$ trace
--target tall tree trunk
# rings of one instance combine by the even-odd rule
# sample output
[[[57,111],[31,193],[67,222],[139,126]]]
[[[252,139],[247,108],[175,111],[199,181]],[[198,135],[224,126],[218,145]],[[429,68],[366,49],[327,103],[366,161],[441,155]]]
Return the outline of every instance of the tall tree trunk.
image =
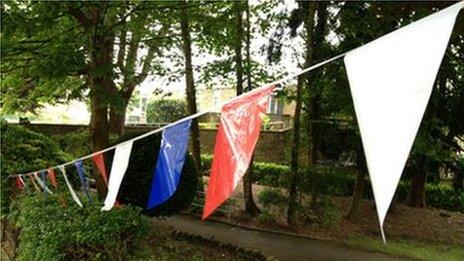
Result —
[[[411,182],[410,193],[408,197],[408,205],[412,207],[416,207],[421,208],[425,207],[425,194],[426,174],[426,169],[425,165],[427,165],[427,160],[425,156],[421,155],[416,155],[416,161],[413,167],[413,172]]]
[[[92,147],[93,151],[97,151],[108,147],[109,143],[108,101],[107,96],[114,92],[115,88],[112,76],[113,76],[112,69],[107,65],[112,63],[114,36],[108,35],[101,35],[99,24],[104,21],[104,17],[101,17],[97,6],[95,6],[89,11],[89,16],[94,26],[87,31],[87,52],[89,57],[88,62],[89,71],[88,76],[88,81],[90,89],[90,107],[91,113],[90,128]],[[107,190],[106,185],[100,175],[95,174],[99,172],[94,171],[94,177],[96,181],[97,191],[100,198],[105,197]]]
[[[181,9],[181,31],[183,43],[183,50],[185,57],[185,66],[186,88],[186,93],[188,112],[191,115],[197,113],[196,94],[192,65],[191,40],[190,35],[189,20],[188,15],[186,9]],[[200,184],[204,184],[202,182],[203,175],[201,171],[201,153],[200,149],[199,128],[197,119],[193,119],[191,129],[191,142],[190,146],[192,151],[195,167],[199,176],[200,180]],[[203,186],[201,185],[199,189],[203,191]]]
[[[117,106],[113,104],[110,105],[109,118],[109,129],[110,133],[115,134],[119,136],[123,134],[124,130],[125,122],[125,118],[127,110],[128,104],[128,100],[127,102],[123,101],[125,102],[119,106]]]
[[[291,162],[290,166],[291,170],[291,179],[289,191],[289,203],[287,213],[287,224],[295,224],[296,204],[297,197],[298,171],[299,151],[300,135],[301,115],[302,99],[304,80],[305,79],[304,75],[300,75],[298,78],[296,94],[296,102],[293,127],[293,140],[291,150]],[[304,67],[306,68],[310,65],[312,57],[311,48],[314,24],[314,19],[316,6],[317,2],[309,2],[308,5],[309,10],[305,20],[306,36],[306,54]]]
[[[348,211],[345,216],[346,219],[353,220],[358,216],[359,212],[359,207],[361,203],[363,196],[364,192],[365,178],[367,171],[367,167],[364,154],[362,144],[360,139],[359,141],[358,149],[356,151],[356,178],[354,187],[352,200]]]
[[[308,165],[310,166],[316,163],[319,158],[321,142],[320,139],[320,130],[319,121],[321,118],[321,112],[320,107],[322,91],[320,86],[312,85],[311,79],[307,79],[307,89],[309,93],[308,104],[308,111],[307,115],[309,143],[308,154]],[[318,61],[320,56],[320,50],[324,42],[328,13],[328,2],[323,1],[318,3],[317,10],[317,24],[314,30],[314,36],[311,42],[311,54],[312,60]],[[317,77],[318,73],[317,72],[313,74]]]
[[[253,198],[253,192],[252,188],[253,178],[253,169],[254,157],[252,157],[249,167],[243,178],[244,201],[245,205],[245,212],[254,215],[261,213]],[[251,35],[250,26],[251,28],[250,21],[250,9],[248,1],[244,4],[246,4],[246,28],[247,26],[246,33],[246,64],[247,62],[246,71],[247,89],[249,92],[252,88],[251,81],[251,62],[250,51]]]

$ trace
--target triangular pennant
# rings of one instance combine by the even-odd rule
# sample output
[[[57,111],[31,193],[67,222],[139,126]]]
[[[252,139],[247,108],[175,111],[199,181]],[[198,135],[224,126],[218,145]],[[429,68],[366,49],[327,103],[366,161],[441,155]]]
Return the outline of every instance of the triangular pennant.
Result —
[[[36,173],[35,173],[31,175],[29,175],[29,179],[30,178],[32,185],[33,183],[33,186],[37,192],[41,192],[40,188],[39,187],[35,181],[35,177]]]
[[[81,202],[71,185],[67,177],[65,168],[64,166],[60,166],[58,167],[62,174],[69,190],[71,195],[73,199],[76,203],[78,205],[81,207],[83,207],[82,203]]]
[[[374,41],[349,52],[345,57],[345,63],[358,122],[365,152],[382,234],[384,242],[383,223],[393,197],[429,99],[438,70],[453,28],[457,14],[463,6],[464,1],[452,6],[384,36]]]
[[[52,194],[54,193],[46,186],[45,176],[45,172],[41,172],[40,174],[36,172],[36,173],[33,174],[35,179],[39,185],[43,190],[46,196],[47,193]]]
[[[210,178],[205,201],[205,205],[202,218],[205,219],[230,196],[240,180],[247,170],[256,144],[259,136],[262,120],[268,105],[269,95],[275,90],[274,85],[253,90],[235,99],[223,106],[222,112],[220,118],[220,125],[217,132],[212,165]]]
[[[103,154],[101,153],[100,153],[93,156],[92,159],[95,165],[98,169],[106,185],[108,186],[108,180],[107,171],[105,166]]]
[[[47,172],[48,177],[50,181],[54,188],[57,188],[58,186],[56,178],[56,175],[54,169],[48,169]]]
[[[17,176],[15,180],[16,189],[17,187],[20,190],[24,190],[25,188],[25,187],[20,177],[21,176]]]
[[[105,200],[103,210],[108,211],[114,206],[121,183],[128,166],[133,143],[133,141],[128,141],[117,146],[115,150],[108,185],[108,193]]]
[[[84,191],[90,203],[93,204],[93,201],[89,191],[89,186],[86,178],[84,172],[83,162],[81,161],[76,161],[75,164],[76,169],[77,169],[80,181]]]
[[[163,203],[172,196],[175,192],[179,183],[186,156],[190,132],[191,119],[165,129],[162,134],[162,138],[156,166],[154,171],[151,188],[147,205],[147,209],[153,208]]]

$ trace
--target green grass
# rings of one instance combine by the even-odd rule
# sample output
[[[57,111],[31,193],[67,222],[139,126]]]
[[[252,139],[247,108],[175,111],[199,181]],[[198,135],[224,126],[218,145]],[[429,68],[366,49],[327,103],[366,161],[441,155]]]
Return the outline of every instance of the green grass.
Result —
[[[450,246],[438,244],[418,242],[402,240],[388,240],[386,245],[380,239],[376,239],[365,237],[356,237],[348,240],[347,242],[349,246],[386,253],[392,255],[424,260],[464,260],[464,247],[460,246]]]

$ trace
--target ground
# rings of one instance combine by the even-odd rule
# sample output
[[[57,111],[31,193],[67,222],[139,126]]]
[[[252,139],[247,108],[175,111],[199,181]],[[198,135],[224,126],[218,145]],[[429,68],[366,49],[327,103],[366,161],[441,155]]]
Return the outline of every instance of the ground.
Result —
[[[213,218],[242,226],[298,234],[306,237],[342,243],[354,247],[384,252],[399,256],[405,256],[413,258],[424,258],[433,260],[448,259],[464,260],[464,213],[430,208],[411,208],[402,204],[397,204],[387,216],[384,227],[388,243],[387,246],[383,244],[380,237],[378,221],[373,201],[363,200],[360,209],[360,215],[352,221],[343,218],[343,214],[347,212],[350,205],[351,197],[330,197],[330,201],[335,205],[334,209],[336,218],[325,225],[318,223],[301,223],[295,226],[288,226],[285,221],[286,208],[265,208],[258,202],[259,206],[266,214],[255,217],[251,217],[243,212],[243,201],[242,184],[239,185],[233,196],[234,202],[230,215],[217,215]],[[254,185],[253,190],[255,196],[266,187]]]

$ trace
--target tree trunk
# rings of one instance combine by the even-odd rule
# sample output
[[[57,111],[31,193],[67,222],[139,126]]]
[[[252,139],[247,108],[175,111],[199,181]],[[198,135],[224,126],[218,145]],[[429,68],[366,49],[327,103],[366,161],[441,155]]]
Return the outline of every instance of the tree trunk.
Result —
[[[113,48],[114,40],[112,36],[108,36],[99,35],[98,28],[96,25],[93,29],[88,31],[87,36],[87,49],[89,56],[88,67],[89,65],[88,81],[90,88],[90,107],[91,113],[90,128],[92,147],[93,151],[97,151],[105,148],[109,146],[109,134],[108,105],[107,96],[116,90],[112,77],[112,72],[108,65],[112,63]],[[98,172],[94,170],[93,175],[96,181],[97,191],[100,198],[105,197],[107,190],[106,185],[100,175],[96,174]],[[94,24],[99,24],[101,18],[99,17],[98,8],[91,9],[91,17],[95,18]]]
[[[308,165],[310,166],[314,164],[319,160],[321,147],[320,136],[320,127],[318,122],[321,118],[321,112],[320,107],[322,91],[320,87],[316,85],[312,86],[311,79],[307,79],[307,89],[309,93],[308,106],[309,110],[307,116],[309,141],[310,141],[308,152]],[[319,54],[324,42],[328,13],[328,2],[321,1],[317,5],[317,24],[314,30],[314,36],[311,40],[311,52],[310,54],[311,60],[319,60],[320,55]],[[318,73],[316,71],[313,75],[317,77]]]
[[[124,102],[121,106],[117,106],[112,104],[110,105],[109,118],[109,129],[110,133],[115,134],[119,135],[118,136],[122,135],[124,131],[125,121],[126,111],[127,113],[128,100],[126,103],[124,100]]]
[[[410,193],[408,199],[408,205],[412,207],[422,208],[425,207],[425,195],[426,173],[425,169],[423,166],[426,162],[426,157],[418,154],[417,159],[414,165],[413,169],[413,173],[411,181]]]
[[[291,225],[295,223],[296,205],[297,196],[298,172],[299,150],[301,117],[302,99],[304,79],[304,75],[300,75],[298,78],[296,94],[296,102],[293,125],[293,140],[291,150],[291,161],[290,165],[291,171],[291,178],[289,192],[289,201],[287,213],[287,223]],[[311,45],[313,33],[316,2],[310,2],[308,5],[309,10],[305,20],[306,36],[306,54],[304,67],[306,68],[310,65],[312,57]]]
[[[181,19],[180,23],[181,25],[182,43],[185,60],[186,93],[188,112],[191,115],[197,113],[196,94],[192,65],[191,40],[190,35],[189,20],[188,15],[186,9],[181,9]],[[197,119],[193,119],[191,129],[191,141],[190,145],[193,156],[195,167],[199,176],[201,183],[199,190],[203,191],[202,181],[203,175],[201,165],[201,154],[199,136],[199,128]]]
[[[360,140],[356,155],[356,177],[352,200],[348,211],[344,218],[351,220],[355,219],[359,213],[359,207],[363,197],[364,192],[365,178],[367,170],[367,167],[363,150],[361,140]]]
[[[235,54],[236,89],[236,95],[238,96],[243,93],[243,63],[242,54],[243,32],[243,24],[242,17],[243,13],[241,1],[236,1],[232,3],[234,12],[235,24],[235,44],[234,48]],[[253,158],[250,162],[249,168],[243,177],[243,187],[244,195],[245,211],[249,214],[254,215],[260,213],[260,211],[253,199],[252,188],[252,171]],[[249,74],[249,40],[250,40],[248,23],[247,25],[247,37],[246,41],[247,53],[247,76],[248,88],[252,87],[251,86],[251,80]],[[249,17],[249,13],[247,9],[247,24]],[[248,9],[248,2],[247,7]]]

